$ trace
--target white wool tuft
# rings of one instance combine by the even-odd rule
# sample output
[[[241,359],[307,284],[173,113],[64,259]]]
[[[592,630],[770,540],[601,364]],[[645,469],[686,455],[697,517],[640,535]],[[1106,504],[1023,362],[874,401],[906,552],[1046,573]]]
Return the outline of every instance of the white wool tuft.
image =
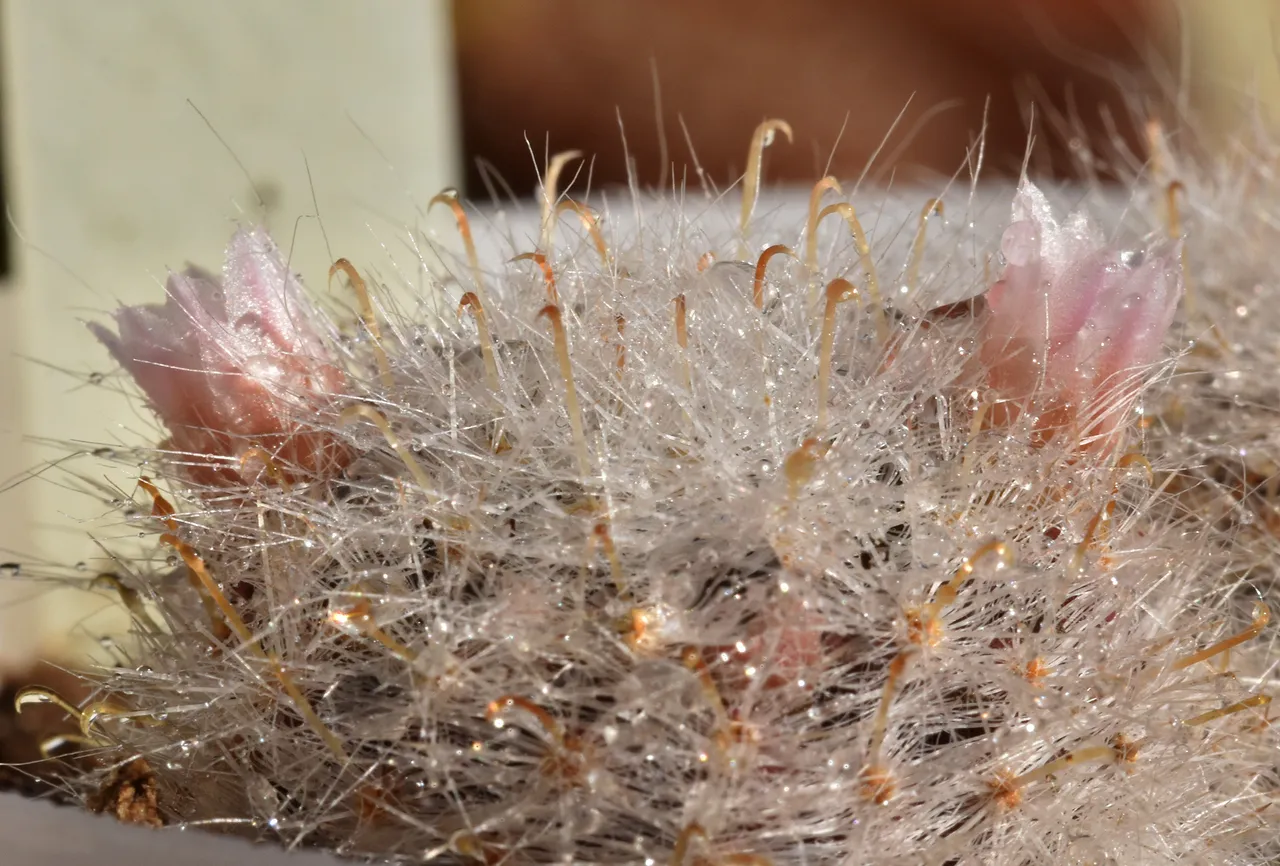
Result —
[[[227,453],[122,453],[162,488],[153,558],[122,563],[119,580],[154,608],[137,616],[138,653],[96,675],[105,701],[85,730],[154,770],[164,819],[380,861],[648,863],[1053,864],[1260,863],[1278,857],[1276,736],[1268,720],[1275,638],[1265,625],[1280,529],[1280,408],[1274,153],[1267,151],[1206,175],[1169,159],[1125,194],[1069,187],[1049,196],[1091,214],[1118,255],[1169,231],[1166,191],[1177,207],[1187,296],[1160,354],[1059,429],[1044,394],[999,394],[982,359],[987,311],[977,299],[1002,275],[1014,188],[825,191],[824,203],[851,202],[870,248],[861,251],[845,218],[822,221],[809,270],[807,193],[761,195],[744,235],[735,201],[687,192],[600,197],[590,216],[468,209],[483,286],[465,257],[445,279],[427,278],[421,309],[397,309],[358,261],[373,297],[363,324],[320,329],[343,385],[317,402],[282,394],[269,415],[292,412],[284,438],[306,435],[335,460],[328,470],[288,465],[288,441],[257,447],[243,430]],[[757,255],[775,243],[791,247],[768,260],[755,306]],[[385,280],[425,270],[380,263]],[[944,206],[923,221],[921,208],[936,194]],[[1014,355],[1032,378],[1039,358]],[[153,506],[144,489],[125,508]]]

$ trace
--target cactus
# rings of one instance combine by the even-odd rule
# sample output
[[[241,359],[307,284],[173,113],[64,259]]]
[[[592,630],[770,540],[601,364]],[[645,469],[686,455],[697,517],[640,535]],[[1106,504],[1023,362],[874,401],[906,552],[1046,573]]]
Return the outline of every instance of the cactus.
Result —
[[[761,156],[782,122],[768,121],[753,137],[741,208],[657,193],[594,209],[563,196],[549,170],[540,209],[479,219],[447,194],[470,254],[428,288],[446,313],[400,310],[366,264],[338,260],[329,276],[350,285],[361,316],[347,323],[320,312],[261,229],[236,234],[220,278],[198,271],[172,275],[165,304],[117,311],[118,332],[93,326],[170,434],[159,446],[117,455],[142,478],[129,508],[151,508],[152,551],[105,581],[134,612],[136,646],[118,664],[85,674],[97,689],[84,705],[67,705],[96,761],[77,782],[84,791],[149,803],[141,817],[384,862],[776,864],[1261,863],[1280,856],[1267,604],[1279,528],[1275,383],[1274,151],[1266,145],[1226,177],[1171,158],[1118,193],[1088,193],[1061,227],[1048,197],[1031,184],[845,194],[827,177],[805,199],[760,192]],[[36,688],[18,701],[58,699]]]

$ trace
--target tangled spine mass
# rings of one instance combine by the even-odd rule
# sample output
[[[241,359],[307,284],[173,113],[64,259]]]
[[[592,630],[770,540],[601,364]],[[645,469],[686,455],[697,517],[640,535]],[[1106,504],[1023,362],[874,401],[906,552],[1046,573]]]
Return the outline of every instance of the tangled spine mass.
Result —
[[[1090,194],[1065,221],[1037,187],[951,189],[929,202],[865,194],[849,202],[831,177],[815,185],[807,205],[759,196],[760,155],[785,123],[770,121],[753,138],[739,218],[708,196],[656,195],[603,214],[556,193],[564,158],[552,160],[539,214],[492,214],[474,238],[466,209],[446,193],[467,248],[466,264],[432,292],[452,298],[458,315],[399,310],[346,259],[330,272],[351,287],[361,315],[346,331],[315,307],[263,231],[237,233],[221,274],[173,274],[165,304],[117,311],[116,330],[94,328],[168,430],[159,449],[130,456],[157,535],[155,554],[96,582],[117,592],[135,615],[137,650],[98,675],[96,698],[73,711],[96,761],[81,783],[114,792],[126,767],[165,822],[216,826],[356,857],[462,862],[885,863],[1258,863],[1277,856],[1275,739],[1268,714],[1271,645],[1263,602],[1275,559],[1274,385],[1262,372],[1273,360],[1275,270],[1257,211],[1276,202],[1264,158],[1247,178],[1207,176],[1167,155],[1120,201]]]

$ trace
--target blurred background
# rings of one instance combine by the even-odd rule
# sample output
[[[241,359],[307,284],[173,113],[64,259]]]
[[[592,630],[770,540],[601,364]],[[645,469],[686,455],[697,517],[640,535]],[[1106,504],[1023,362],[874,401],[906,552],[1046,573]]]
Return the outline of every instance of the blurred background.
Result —
[[[336,255],[361,263],[387,261],[383,243],[404,225],[421,223],[424,203],[446,186],[461,187],[474,201],[531,196],[544,155],[573,147],[593,156],[592,184],[623,183],[629,155],[641,185],[671,184],[671,166],[699,165],[722,186],[739,177],[750,132],[764,117],[785,117],[797,132],[795,144],[770,150],[768,181],[812,181],[824,172],[901,183],[954,172],[986,121],[986,170],[1014,174],[1024,159],[1032,102],[1037,103],[1037,168],[1064,174],[1071,135],[1054,124],[1064,116],[1090,137],[1117,136],[1142,153],[1139,115],[1178,102],[1195,111],[1207,147],[1244,119],[1270,126],[1280,97],[1274,27],[1279,0],[812,0],[806,2],[529,0],[0,0],[2,192],[13,227],[0,256],[0,464],[0,578],[20,561],[30,575],[44,562],[95,570],[99,547],[124,541],[118,527],[95,539],[102,499],[75,492],[77,475],[130,493],[131,479],[112,479],[90,453],[97,448],[159,439],[149,416],[114,393],[123,382],[80,323],[125,302],[160,301],[165,270],[193,261],[217,266],[234,220],[265,220],[316,292]],[[0,671],[77,650],[77,637],[106,631],[112,599],[37,593],[29,585],[9,583],[0,597]]]

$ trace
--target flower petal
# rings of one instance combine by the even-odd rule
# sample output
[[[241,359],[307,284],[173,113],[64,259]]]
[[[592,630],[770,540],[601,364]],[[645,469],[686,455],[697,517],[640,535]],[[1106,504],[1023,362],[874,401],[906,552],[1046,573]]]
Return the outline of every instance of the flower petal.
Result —
[[[263,229],[239,230],[228,245],[223,271],[227,323],[236,336],[237,348],[247,356],[282,352],[299,353],[317,357],[324,355],[322,345],[316,335],[317,326],[304,300],[301,284],[282,259],[279,250]]]

